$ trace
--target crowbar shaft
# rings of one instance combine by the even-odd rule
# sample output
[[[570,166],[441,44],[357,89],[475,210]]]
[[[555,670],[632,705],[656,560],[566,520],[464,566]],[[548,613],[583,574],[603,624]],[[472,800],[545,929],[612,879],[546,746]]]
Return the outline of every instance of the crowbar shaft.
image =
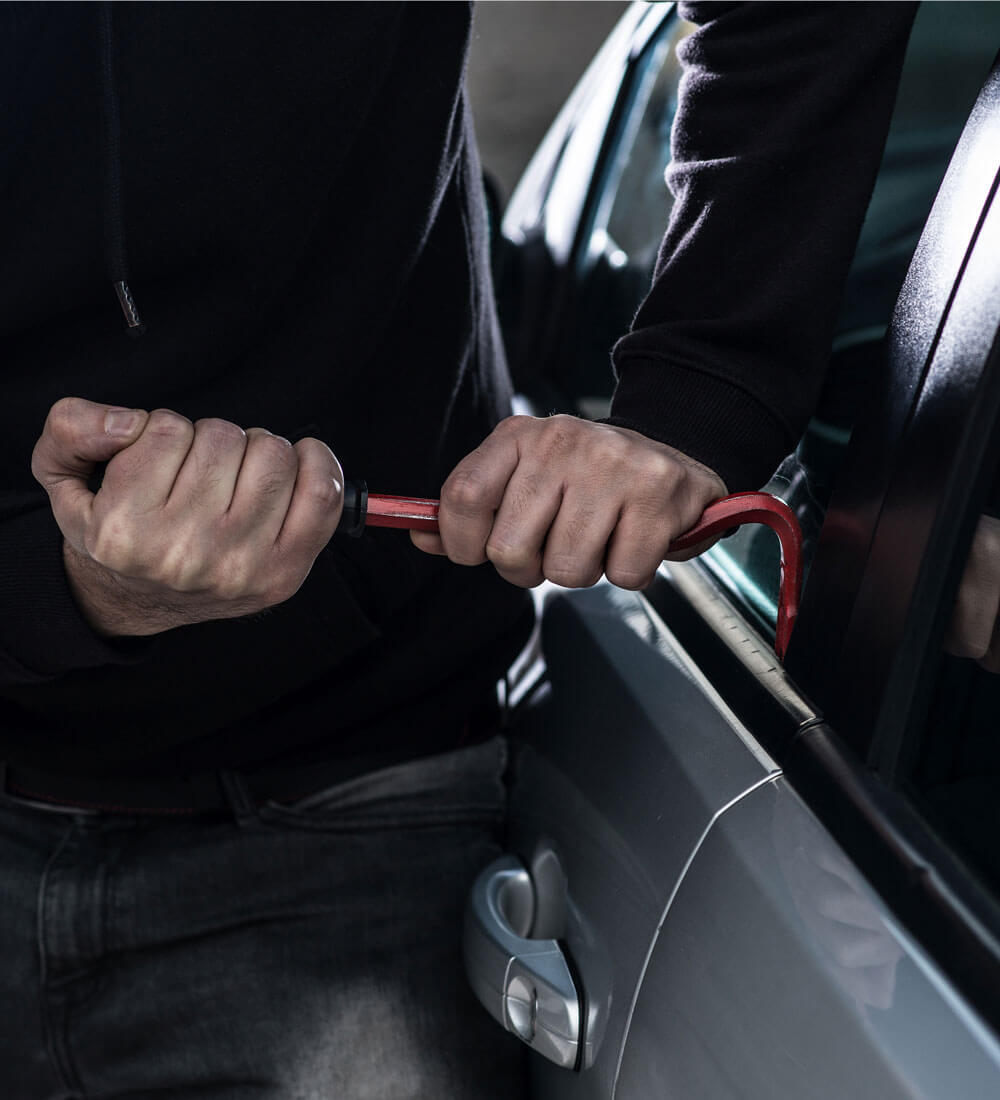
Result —
[[[803,575],[801,530],[794,512],[784,501],[768,493],[753,491],[731,494],[708,505],[695,525],[672,541],[668,548],[670,552],[684,551],[744,524],[755,523],[766,525],[777,534],[780,547],[780,582],[775,641],[775,653],[783,661],[798,612]],[[439,500],[369,493],[364,481],[354,480],[346,482],[344,496],[344,513],[337,529],[358,537],[366,526],[438,532]]]

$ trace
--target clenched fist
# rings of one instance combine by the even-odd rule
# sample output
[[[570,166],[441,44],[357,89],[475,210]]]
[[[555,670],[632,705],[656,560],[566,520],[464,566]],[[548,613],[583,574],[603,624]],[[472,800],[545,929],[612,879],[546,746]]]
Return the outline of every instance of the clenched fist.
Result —
[[[53,513],[64,536],[64,560],[71,589],[84,615],[96,630],[107,635],[151,635],[185,624],[250,614],[285,601],[297,591],[338,524],[342,506],[343,473],[329,447],[314,438],[291,443],[260,428],[245,430],[225,420],[207,419],[193,423],[175,412],[120,409],[76,398],[64,398],[52,406],[32,457],[32,472],[49,495]],[[87,483],[96,463],[108,461],[100,491],[92,494]]]
[[[671,448],[630,430],[562,415],[545,418],[514,416],[502,421],[482,445],[459,463],[442,488],[438,535],[413,531],[412,541],[425,552],[443,554],[459,564],[474,565],[489,560],[506,580],[526,588],[547,580],[569,588],[594,585],[604,575],[620,588],[637,589],[648,585],[675,537],[692,527],[709,503],[726,494],[726,486],[712,470]],[[712,541],[675,556],[675,560],[696,555]]]

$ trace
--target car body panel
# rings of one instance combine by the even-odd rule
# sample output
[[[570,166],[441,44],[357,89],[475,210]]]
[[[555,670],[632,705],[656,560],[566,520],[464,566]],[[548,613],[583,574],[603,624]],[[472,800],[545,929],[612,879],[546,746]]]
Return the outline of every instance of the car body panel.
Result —
[[[724,1100],[769,1096],[816,1100],[895,1100],[899,1098],[986,1100],[997,1095],[1000,1055],[995,1038],[975,1023],[948,982],[892,918],[885,906],[782,777],[757,789],[721,815],[699,849],[671,907],[665,933],[659,937],[643,979],[614,1096],[621,1100],[710,1098]]]
[[[518,725],[519,752],[511,813],[510,845],[530,868],[545,849],[556,855],[567,883],[567,919],[561,934],[586,994],[587,1086],[572,1095],[609,1095],[636,983],[669,900],[705,830],[719,811],[776,772],[772,759],[752,740],[690,660],[647,602],[640,596],[603,583],[588,590],[553,593],[545,603],[542,642],[548,657],[549,690]],[[558,1079],[547,1083],[543,1095],[560,1095]],[[560,1073],[538,1063],[539,1074]],[[585,752],[577,736],[586,729]]]
[[[532,1057],[533,1094],[543,1100],[808,1097],[965,1098],[1000,1095],[997,910],[901,793],[887,790],[866,765],[879,708],[897,675],[893,706],[910,707],[919,673],[912,654],[927,643],[942,591],[939,574],[961,540],[939,532],[973,497],[973,487],[953,493],[957,470],[968,480],[1000,395],[974,380],[1000,376],[996,350],[996,287],[995,192],[1000,85],[994,77],[960,146],[904,288],[879,401],[870,401],[881,457],[866,469],[864,453],[854,468],[855,492],[832,502],[785,671],[769,644],[766,592],[754,611],[726,561],[665,565],[644,595],[619,591],[604,582],[584,592],[549,591],[540,603],[548,679],[516,721],[509,846],[534,880],[538,897],[530,936],[560,941],[582,1001],[583,1055],[574,1071]],[[636,110],[662,56],[656,35],[679,32],[672,5],[636,5],[586,75],[512,200],[503,228],[521,263],[514,364],[555,364],[531,396],[560,394],[588,299],[581,287],[608,255],[596,248]],[[966,414],[968,429],[948,436],[955,451],[931,471],[924,500],[906,517],[921,484],[913,450],[932,407],[952,383],[961,399],[940,404],[951,427]],[[883,627],[902,639],[903,663],[869,658]],[[829,713],[856,714],[863,703],[872,717],[867,729],[828,723]],[[851,540],[852,563],[840,572],[831,551],[840,536]],[[893,607],[880,611],[880,583],[895,592]],[[883,507],[895,489],[903,511]],[[576,396],[592,394],[590,373]],[[893,576],[893,553],[906,560]]]

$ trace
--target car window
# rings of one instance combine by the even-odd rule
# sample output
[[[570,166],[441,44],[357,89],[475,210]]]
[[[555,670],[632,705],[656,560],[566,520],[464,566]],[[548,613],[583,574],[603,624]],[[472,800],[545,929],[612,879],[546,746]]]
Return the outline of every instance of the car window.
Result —
[[[576,259],[579,296],[570,330],[576,336],[559,380],[578,413],[595,418],[608,414],[614,384],[608,349],[629,326],[650,285],[658,248],[674,202],[665,181],[665,172],[670,159],[670,134],[676,109],[680,67],[675,47],[694,27],[671,15],[636,58],[618,99],[620,125],[597,177],[597,194],[580,232],[584,243]]]
[[[670,137],[678,99],[678,87],[681,71],[675,48],[694,27],[678,18],[666,26],[639,63],[640,71],[635,104],[623,133],[620,148],[612,166],[603,202],[598,208],[591,240],[591,250],[601,249],[614,258],[617,265],[630,264],[640,271],[647,282],[651,278],[664,226],[668,223],[674,199],[666,184],[665,175],[670,159]]]
[[[966,537],[952,565],[930,669],[925,674],[927,702],[919,706],[901,750],[896,783],[914,801],[927,820],[996,895],[1000,897],[1000,653],[1000,628],[996,627],[1000,587],[1000,479],[994,476],[985,504],[977,504],[966,519]]]
[[[824,512],[851,434],[855,411],[862,406],[868,382],[876,371],[883,349],[883,338],[918,239],[957,140],[994,57],[1000,34],[1000,5],[961,4],[921,4],[910,41],[886,148],[845,291],[820,404],[795,453],[788,457],[765,488],[794,507],[803,529],[806,570],[819,535]],[[743,527],[704,556],[705,563],[733,593],[758,624],[774,630],[779,573],[776,541],[769,531]]]
[[[817,413],[794,454],[785,461],[765,488],[793,505],[802,526],[807,567],[821,527],[826,504],[851,434],[853,416],[882,353],[882,341],[911,257],[953,149],[991,63],[1000,34],[1000,5],[957,3],[946,5],[921,4],[909,45],[886,149],[845,291],[827,377]],[[568,334],[552,359],[550,379],[556,387],[544,396],[552,411],[569,411],[596,418],[607,414],[614,385],[608,350],[629,325],[650,284],[659,244],[674,202],[665,182],[680,73],[676,47],[694,27],[673,15],[665,19],[633,63],[619,94],[617,131],[612,134],[596,178],[596,190],[578,234],[581,243],[575,259],[577,291],[562,331]],[[702,559],[764,632],[774,630],[778,581],[778,546],[771,532],[748,526],[722,542]]]

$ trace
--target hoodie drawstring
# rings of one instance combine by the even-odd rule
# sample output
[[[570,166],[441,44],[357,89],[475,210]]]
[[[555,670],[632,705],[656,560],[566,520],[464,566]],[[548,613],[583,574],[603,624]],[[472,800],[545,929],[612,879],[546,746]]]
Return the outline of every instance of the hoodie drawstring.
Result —
[[[138,336],[145,331],[128,284],[127,252],[122,207],[119,98],[115,76],[112,2],[104,0],[98,6],[101,46],[101,75],[104,136],[104,170],[103,215],[104,250],[106,267],[126,320],[130,334]]]

